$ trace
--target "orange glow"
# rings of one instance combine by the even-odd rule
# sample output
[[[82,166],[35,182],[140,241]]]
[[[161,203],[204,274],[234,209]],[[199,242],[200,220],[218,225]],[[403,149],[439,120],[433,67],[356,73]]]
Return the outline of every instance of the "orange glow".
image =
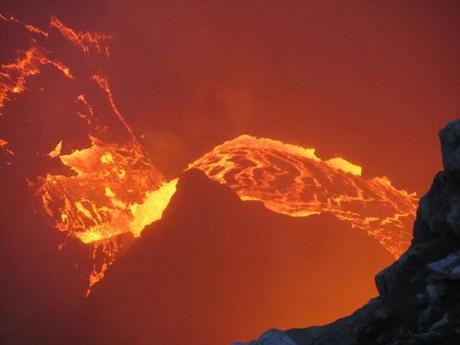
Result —
[[[15,154],[12,150],[12,149],[8,147],[9,145],[8,141],[4,140],[5,139],[0,138],[0,148],[5,155],[8,156],[12,157],[16,155]],[[10,165],[13,163],[8,160],[5,163],[5,164]]]
[[[415,195],[395,188],[387,177],[362,178],[362,167],[339,157],[323,160],[317,156],[314,149],[284,143],[274,140],[243,135],[213,149],[187,167],[201,169],[212,179],[235,190],[242,200],[259,200],[270,210],[289,216],[302,217],[318,214],[331,214],[359,229],[366,231],[397,258],[408,245],[412,235],[407,230],[414,217],[417,199]],[[128,233],[137,238],[146,226],[160,219],[176,189],[177,178],[168,182],[153,164],[138,141],[134,130],[116,105],[108,77],[99,71],[90,78],[102,91],[114,117],[122,124],[130,138],[122,144],[103,141],[97,122],[97,104],[90,104],[91,96],[78,91],[75,101],[81,103],[86,109],[76,113],[78,117],[86,121],[91,142],[91,147],[74,150],[69,154],[62,154],[63,139],[48,153],[48,157],[57,159],[69,169],[69,174],[48,174],[38,179],[35,188],[44,210],[51,218],[56,228],[92,247],[93,270],[89,277],[88,294],[93,286],[104,277],[106,271],[115,260],[121,247],[117,236]],[[40,74],[42,65],[50,65],[58,69],[67,79],[75,79],[69,67],[51,57],[51,53],[40,44],[48,39],[48,33],[34,26],[23,24],[16,19],[1,16],[2,20],[10,20],[21,25],[35,37],[15,61],[0,66],[0,111],[12,94],[20,94],[26,90],[28,77]],[[77,32],[63,24],[59,19],[51,17],[50,28],[58,31],[66,41],[79,48],[83,54],[95,53],[109,58],[108,42],[113,36],[97,33]],[[95,264],[97,255],[103,255],[102,265]],[[0,139],[0,148],[8,143]]]
[[[340,157],[335,157],[324,162],[333,168],[334,168],[338,170],[342,170],[344,172],[350,173],[357,176],[361,176],[362,174],[362,167],[352,163]]]
[[[108,47],[106,43],[112,39],[111,35],[102,34],[98,33],[80,32],[76,32],[72,29],[66,26],[57,18],[53,16],[50,22],[50,27],[56,29],[69,41],[79,48],[85,53],[89,53],[90,51],[95,50],[98,54],[102,53],[109,57],[109,52]]]
[[[90,125],[92,124],[92,121],[95,115],[92,107],[87,101],[84,95],[82,94],[78,96],[77,95],[76,101],[81,103],[84,104],[88,111],[88,113],[85,113],[77,112],[77,116],[78,116],[83,119],[85,119],[89,126]]]
[[[10,93],[20,94],[26,89],[26,78],[39,74],[41,65],[52,65],[64,74],[65,77],[73,79],[72,73],[69,68],[60,62],[50,58],[45,50],[38,47],[33,46],[26,51],[22,56],[12,63],[0,65],[0,113],[6,101],[9,100],[8,95]]]
[[[175,191],[177,180],[166,182],[161,174],[139,150],[137,144],[116,145],[103,143],[95,138],[91,138],[93,145],[89,148],[77,150],[68,155],[61,155],[62,141],[50,152],[49,157],[59,157],[62,163],[73,171],[74,175],[69,176],[48,174],[45,178],[39,180],[38,195],[45,211],[53,220],[57,229],[63,231],[87,244],[93,244],[93,269],[89,277],[88,295],[93,287],[104,275],[109,266],[115,261],[119,247],[117,236],[126,233],[130,233],[137,238],[146,226],[159,219]],[[97,253],[101,253],[103,258],[100,267],[95,264]]]
[[[48,156],[52,158],[56,158],[56,157],[60,156],[62,148],[62,139],[55,147],[53,150],[48,153]]]
[[[119,250],[119,246],[118,242],[116,238],[111,238],[109,239],[101,240],[93,243],[92,252],[91,258],[93,262],[92,266],[92,270],[89,276],[88,287],[86,291],[86,297],[89,296],[94,285],[104,278],[105,274],[108,269],[115,261]],[[98,252],[103,254],[103,260],[100,266],[96,265],[97,257]]]
[[[72,176],[54,175],[48,175],[43,179],[39,190],[45,210],[55,220],[57,228],[62,231],[67,231],[85,243],[90,243],[110,238],[123,233],[130,232],[135,236],[139,236],[144,226],[161,217],[161,213],[172,195],[175,187],[175,181],[166,183],[163,177],[137,149],[135,145],[129,144],[122,145],[106,144],[92,137],[92,147],[75,151],[68,155],[59,155],[60,144],[52,152],[53,156],[58,156],[62,163],[76,174]],[[146,205],[152,205],[158,197],[156,208],[151,208],[150,213],[146,215]]]
[[[135,140],[135,135],[133,131],[128,123],[124,117],[118,109],[114,101],[110,87],[107,77],[104,77],[100,75],[94,75],[92,78],[98,85],[106,94],[108,100],[114,113],[134,140]],[[83,100],[84,102],[84,97]]]
[[[260,200],[268,208],[276,212],[296,217],[301,217],[325,213],[333,214],[341,220],[350,222],[353,227],[366,231],[375,238],[391,253],[397,258],[409,243],[410,233],[403,231],[408,222],[413,220],[417,199],[415,195],[395,188],[387,177],[361,178],[362,167],[340,158],[324,161],[315,155],[315,151],[269,139],[258,139],[245,135],[220,145],[188,167],[202,169],[209,177],[234,189],[243,200]],[[174,193],[177,179],[166,183],[161,175],[145,158],[135,145],[116,146],[103,143],[92,137],[92,148],[75,151],[69,155],[58,155],[62,142],[51,153],[75,172],[77,176],[48,175],[40,188],[44,207],[48,214],[57,220],[56,227],[62,231],[67,231],[85,243],[91,243],[107,239],[129,231],[137,238],[145,226],[159,219]],[[139,160],[144,162],[141,169],[133,168]]]
[[[33,33],[35,33],[43,36],[46,37],[48,36],[48,33],[43,31],[40,29],[32,25],[28,24],[25,25],[25,26],[27,30]]]
[[[265,138],[258,139],[247,135],[243,135],[214,148],[188,167],[201,169],[212,179],[220,183],[227,185],[236,191],[242,200],[258,200],[263,202],[266,207],[276,212],[296,217],[309,216],[315,214],[331,214],[343,221],[349,222],[354,228],[365,230],[397,258],[410,244],[411,234],[408,229],[414,218],[417,202],[415,194],[395,188],[387,177],[379,177],[367,179],[361,177],[362,168],[340,157],[325,161],[316,156],[314,149],[308,149]]]
[[[9,93],[20,94],[26,90],[26,82],[29,77],[39,74],[41,65],[52,65],[64,74],[65,77],[73,79],[74,78],[69,67],[61,62],[50,57],[50,53],[47,49],[42,48],[39,41],[32,39],[29,44],[30,48],[23,52],[22,57],[18,57],[15,62],[0,65],[0,114],[3,107],[9,99]],[[80,48],[82,52],[87,53],[93,51],[98,54],[102,54],[109,58],[109,51],[106,43],[111,40],[111,36],[103,34],[83,32],[77,32],[67,27],[60,21],[53,16],[50,21],[50,27],[55,29],[67,40],[76,46]],[[0,19],[22,25],[25,29],[31,33],[40,35],[44,39],[48,38],[48,33],[30,24],[25,24],[13,17],[6,17],[1,15]]]
[[[130,233],[135,237],[139,236],[145,226],[159,219],[174,193],[177,180],[167,182],[159,171],[154,167],[138,142],[134,132],[115,104],[107,77],[96,73],[91,78],[103,92],[115,118],[120,122],[128,133],[130,138],[127,143],[108,143],[97,138],[103,137],[104,127],[98,122],[96,112],[83,93],[77,96],[75,101],[84,105],[86,110],[77,112],[77,116],[88,123],[88,134],[91,138],[91,146],[73,151],[69,154],[62,154],[63,140],[59,141],[53,150],[46,155],[51,158],[58,158],[62,164],[70,169],[70,176],[49,174],[38,178],[35,188],[44,210],[52,219],[56,228],[81,241],[92,246],[93,270],[89,277],[89,291],[104,275],[109,266],[113,263],[119,250],[118,235]],[[69,67],[51,57],[52,53],[44,48],[49,37],[48,33],[34,26],[24,23],[13,17],[9,18],[2,16],[3,20],[18,24],[30,33],[39,36],[30,40],[28,49],[20,54],[16,61],[0,66],[0,111],[10,98],[10,94],[20,94],[27,90],[27,78],[41,74],[41,65],[52,65],[70,79],[74,79]],[[50,29],[55,29],[68,42],[77,47],[85,54],[92,53],[109,57],[108,43],[111,39],[110,35],[85,32],[77,32],[66,26],[57,17],[51,17],[50,22]],[[96,264],[96,256],[102,256],[102,264]],[[5,146],[6,142],[1,141],[1,147]]]
[[[399,257],[411,241],[417,203],[443,165],[439,152],[437,129],[460,115],[460,44],[460,6],[451,2],[366,2],[355,7],[348,2],[294,1],[110,1],[59,2],[9,1],[0,10],[0,25],[3,31],[0,64],[0,161],[3,191],[1,258],[8,283],[3,286],[2,322],[7,344],[112,344],[219,345],[251,341],[270,328],[287,329],[324,325],[352,312],[377,295],[374,275]]]

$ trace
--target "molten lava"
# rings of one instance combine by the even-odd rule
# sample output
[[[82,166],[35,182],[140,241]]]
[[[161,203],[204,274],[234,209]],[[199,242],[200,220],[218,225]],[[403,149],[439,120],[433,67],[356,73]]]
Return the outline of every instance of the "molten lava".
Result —
[[[51,34],[34,26],[22,23],[15,18],[0,15],[1,20],[18,25],[32,36],[25,51],[20,52],[16,60],[0,66],[0,116],[7,101],[12,101],[27,90],[29,79],[41,73],[43,66],[48,65],[58,69],[65,80],[76,84],[77,93],[69,96],[83,107],[74,115],[87,126],[87,135],[91,142],[90,147],[74,147],[70,150],[64,150],[66,143],[65,135],[57,140],[56,147],[47,154],[36,153],[41,157],[60,162],[69,173],[49,173],[36,177],[35,183],[31,183],[46,213],[52,220],[56,228],[92,247],[93,269],[89,277],[89,289],[102,279],[106,271],[116,258],[120,247],[119,236],[128,233],[137,238],[146,226],[159,219],[174,193],[177,179],[168,182],[153,164],[137,139],[134,131],[116,105],[107,76],[100,71],[86,71],[82,77],[72,68],[53,57],[52,50],[46,47]],[[212,179],[235,190],[242,200],[259,200],[270,210],[290,216],[304,217],[316,214],[331,214],[359,229],[366,231],[397,258],[408,245],[411,237],[409,224],[413,221],[417,200],[414,194],[395,188],[387,177],[363,178],[361,167],[340,157],[333,158],[325,161],[316,156],[315,151],[269,139],[258,139],[245,134],[218,146],[187,167],[202,170]],[[74,31],[52,16],[49,28],[84,57],[95,56],[110,57],[108,45],[111,35]],[[103,123],[102,114],[109,114],[126,135],[123,140],[104,139],[107,130],[113,123]],[[12,157],[16,138],[0,139],[0,150]],[[102,93],[101,99],[94,95],[94,84]]]
[[[34,26],[25,24],[13,17],[8,17],[1,15],[1,19],[26,31],[32,36],[25,51],[19,53],[15,61],[0,66],[0,115],[7,101],[13,101],[19,95],[27,91],[29,79],[42,73],[44,65],[50,65],[58,69],[66,78],[75,83],[81,93],[77,96],[68,95],[81,105],[76,113],[77,117],[87,125],[87,135],[90,139],[92,146],[72,149],[68,154],[63,154],[63,147],[66,143],[65,133],[52,151],[45,155],[52,159],[58,159],[69,173],[49,173],[44,176],[38,176],[35,183],[28,183],[34,188],[46,214],[50,216],[56,228],[69,236],[93,247],[91,257],[93,268],[89,278],[89,289],[101,279],[110,265],[114,262],[121,245],[118,235],[128,233],[137,238],[145,226],[161,218],[162,213],[174,193],[177,180],[167,182],[159,171],[155,168],[138,141],[134,132],[117,107],[113,98],[108,78],[101,71],[73,76],[69,66],[53,58],[53,50],[48,47],[50,34]],[[84,58],[109,58],[109,50],[107,42],[111,39],[110,35],[76,31],[66,26],[56,18],[51,17],[49,28],[62,39],[64,44],[68,43],[77,48]],[[108,141],[104,139],[114,120],[121,125],[123,139]],[[0,147],[5,154],[14,155],[7,139],[0,139]],[[101,96],[94,96],[94,84],[102,91]],[[102,120],[101,113],[109,114],[109,119]],[[101,109],[104,104],[109,106]],[[37,156],[44,156],[37,152]],[[87,74],[91,75],[88,81]]]
[[[411,237],[409,225],[413,222],[417,201],[415,195],[394,187],[386,176],[366,179],[361,176],[362,168],[340,157],[324,161],[317,157],[314,149],[308,149],[265,138],[259,139],[247,135],[243,135],[218,146],[193,163],[188,167],[201,169],[212,179],[228,186],[237,192],[242,200],[258,200],[263,202],[266,207],[276,212],[296,217],[309,216],[315,214],[331,214],[343,221],[349,222],[354,228],[365,230],[397,258],[409,245]]]
[[[76,46],[85,53],[89,53],[93,50],[99,54],[104,54],[107,58],[110,56],[109,51],[108,42],[112,39],[111,35],[101,33],[77,32],[70,28],[66,26],[57,18],[53,16],[50,21],[50,27],[56,29],[70,42]]]
[[[18,94],[24,92],[27,78],[39,74],[41,65],[51,65],[60,71],[68,78],[73,78],[72,74],[69,68],[62,63],[49,57],[47,51],[38,47],[31,47],[25,52],[14,62],[0,66],[0,116],[1,114],[1,110],[6,102],[10,99],[8,94]]]
[[[110,238],[123,233],[130,232],[137,237],[145,226],[161,218],[162,211],[167,205],[175,189],[175,180],[166,183],[161,174],[156,170],[135,145],[117,145],[103,143],[92,137],[92,147],[85,149],[77,150],[68,155],[58,155],[61,162],[76,174],[69,176],[48,174],[42,181],[39,191],[44,207],[49,216],[56,220],[56,228],[62,231],[66,231],[78,238],[84,243],[90,243]],[[153,199],[156,207],[151,207]],[[57,154],[54,149],[51,154]]]
[[[144,227],[161,218],[162,214],[175,190],[177,179],[167,182],[138,148],[135,144],[114,145],[101,142],[92,137],[92,144],[90,148],[75,151],[68,155],[60,155],[61,141],[49,155],[59,158],[62,163],[73,171],[74,175],[69,176],[49,174],[41,180],[37,191],[45,211],[55,222],[55,226],[58,230],[63,231],[87,244],[93,244],[93,269],[90,275],[88,292],[104,275],[109,266],[115,261],[119,246],[117,236],[129,232],[135,237],[139,237]],[[97,252],[103,254],[101,266],[96,265]]]

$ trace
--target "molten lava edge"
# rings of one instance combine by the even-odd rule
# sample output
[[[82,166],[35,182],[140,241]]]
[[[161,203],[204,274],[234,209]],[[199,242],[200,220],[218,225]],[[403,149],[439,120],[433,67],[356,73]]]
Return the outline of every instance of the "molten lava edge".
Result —
[[[202,169],[211,179],[226,185],[235,190],[242,200],[259,200],[270,210],[290,216],[301,217],[316,214],[332,214],[342,221],[349,222],[354,228],[365,230],[397,258],[408,246],[411,238],[410,227],[413,221],[417,202],[416,196],[393,186],[387,177],[378,177],[366,179],[361,176],[362,168],[340,157],[324,161],[317,157],[314,149],[308,149],[274,140],[263,138],[258,139],[247,135],[243,135],[214,148],[188,167]]]
[[[261,200],[268,209],[283,214],[296,217],[303,217],[315,214],[331,214],[359,229],[366,231],[396,257],[406,248],[410,240],[410,233],[404,230],[407,222],[412,222],[417,200],[415,195],[395,188],[386,177],[367,179],[361,177],[362,168],[340,157],[325,161],[316,156],[314,149],[308,149],[265,138],[257,139],[246,134],[218,146],[187,167],[203,170],[211,179],[226,185],[235,190],[242,200]],[[159,219],[174,193],[177,179],[167,182],[151,163],[134,145],[105,144],[92,137],[92,146],[87,149],[77,150],[68,155],[59,155],[61,162],[75,172],[75,176],[46,175],[39,189],[45,211],[56,221],[56,227],[62,231],[67,231],[86,244],[107,239],[126,232],[139,236],[145,226]]]

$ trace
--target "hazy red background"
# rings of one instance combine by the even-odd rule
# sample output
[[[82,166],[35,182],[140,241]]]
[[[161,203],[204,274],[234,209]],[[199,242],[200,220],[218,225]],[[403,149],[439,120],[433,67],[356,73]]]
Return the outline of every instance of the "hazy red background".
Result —
[[[438,129],[448,120],[460,116],[460,3],[456,1],[398,1],[374,2],[344,1],[327,3],[311,1],[154,1],[113,1],[55,1],[7,1],[2,8],[28,22],[46,27],[48,15],[54,14],[72,27],[84,30],[111,32],[117,37],[112,46],[111,72],[110,77],[116,100],[139,134],[145,134],[145,144],[160,168],[168,175],[174,176],[189,162],[223,141],[243,133],[274,138],[297,144],[316,147],[322,157],[341,155],[365,167],[365,172],[370,175],[388,175],[398,186],[419,192],[426,191],[434,172],[440,169],[437,136]]]
[[[433,175],[441,166],[437,133],[447,120],[460,117],[460,1],[450,1],[321,2],[266,1],[128,1],[15,1],[1,1],[0,13],[17,16],[25,22],[47,28],[49,15],[55,15],[71,28],[115,34],[109,65],[109,75],[116,102],[143,141],[159,169],[173,178],[189,163],[223,141],[244,133],[317,148],[319,156],[326,158],[339,155],[363,166],[366,175],[388,175],[397,186],[422,193],[427,190]],[[51,315],[55,328],[39,327],[46,335],[64,327],[57,306],[75,303],[79,286],[71,286],[76,272],[65,270],[76,255],[65,251],[57,252],[58,234],[51,233],[45,239],[40,229],[48,230],[46,221],[27,216],[22,207],[29,196],[26,186],[18,192],[16,186],[23,182],[17,174],[1,170],[6,177],[1,179],[11,192],[1,193],[5,225],[1,244],[10,283],[5,296],[19,334],[25,327],[36,344],[36,334],[31,325],[47,323],[34,315]],[[28,141],[17,152],[34,151],[45,146],[34,143],[35,136],[44,136],[40,131],[31,136],[32,123],[23,132],[20,123],[15,127]],[[10,49],[18,39],[0,31],[0,61],[15,55],[15,49]],[[13,111],[26,119],[28,111],[40,108],[33,96]],[[60,98],[61,85],[51,78],[45,80],[49,98]],[[56,117],[67,112],[74,114],[71,108],[53,109],[49,112]],[[374,247],[361,246],[360,255],[375,254]],[[326,234],[317,241],[327,240],[340,245],[344,242]],[[72,125],[64,115],[58,122],[49,121],[47,129],[55,123]],[[188,276],[175,275],[186,291]],[[306,322],[319,322],[303,315],[302,308],[298,317]],[[60,140],[53,131],[48,148]],[[366,278],[378,270],[365,266]],[[372,286],[372,279],[365,278],[364,288]],[[119,284],[113,289],[115,298],[123,285]],[[330,256],[330,266],[342,258]],[[197,205],[193,204],[185,211],[193,213]],[[336,305],[330,312],[343,314]],[[362,262],[382,266],[381,261]],[[321,322],[337,316],[329,313]],[[72,98],[56,108],[75,102]],[[67,272],[62,279],[54,272]],[[188,218],[174,217],[174,223]],[[7,198],[15,192],[12,204]],[[313,220],[287,219],[292,222]],[[253,327],[266,327],[254,322]],[[72,135],[79,136],[74,127]],[[66,295],[55,291],[68,291]],[[214,265],[209,259],[205,264]]]

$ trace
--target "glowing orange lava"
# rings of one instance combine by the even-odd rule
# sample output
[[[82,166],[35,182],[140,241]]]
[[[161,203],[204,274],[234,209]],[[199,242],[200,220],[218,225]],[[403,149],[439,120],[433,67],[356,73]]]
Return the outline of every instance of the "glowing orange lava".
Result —
[[[85,108],[75,114],[87,124],[92,146],[75,149],[66,154],[62,154],[65,137],[48,154],[42,154],[50,159],[58,159],[68,170],[68,174],[49,174],[39,177],[33,186],[46,214],[50,216],[57,229],[92,246],[93,269],[89,277],[89,290],[99,281],[116,258],[119,247],[117,236],[128,233],[138,238],[144,228],[161,217],[176,189],[177,178],[168,182],[151,161],[137,139],[134,131],[115,103],[107,76],[99,71],[90,74],[89,82],[97,84],[114,117],[126,131],[129,139],[119,142],[105,142],[101,133],[96,102],[90,103],[91,95],[82,89],[72,97]],[[417,200],[414,194],[395,188],[387,177],[362,178],[362,167],[339,157],[323,160],[316,156],[315,151],[269,139],[258,139],[245,134],[216,147],[187,167],[201,169],[212,179],[235,190],[242,200],[260,200],[269,210],[295,217],[304,217],[316,214],[331,214],[359,229],[366,231],[397,258],[406,248],[411,238],[410,225],[414,218]],[[51,53],[45,46],[50,34],[34,26],[22,23],[13,17],[0,15],[0,19],[20,25],[33,36],[26,51],[20,52],[16,60],[0,66],[0,114],[6,102],[27,90],[27,78],[40,74],[42,65],[50,65],[58,69],[67,80],[76,80],[69,66],[51,57]],[[49,28],[60,34],[65,41],[78,48],[83,57],[93,54],[109,58],[108,42],[112,36],[104,34],[74,31],[52,16]],[[12,156],[9,139],[0,139],[0,148]],[[102,263],[96,265],[96,256],[103,254]]]
[[[387,177],[379,177],[367,179],[361,177],[362,168],[340,157],[324,161],[317,157],[314,149],[308,149],[265,138],[259,139],[247,135],[243,135],[214,148],[188,167],[202,169],[211,179],[231,187],[244,200],[261,200],[267,208],[279,213],[297,217],[309,216],[316,214],[331,214],[343,221],[349,222],[353,227],[366,231],[396,257],[400,256],[409,244],[411,238],[410,225],[413,221],[417,202],[416,196],[393,186]]]
[[[68,78],[73,78],[72,74],[69,68],[62,63],[49,57],[47,51],[38,47],[31,47],[20,57],[15,62],[7,64],[0,65],[0,113],[6,101],[9,100],[9,94],[18,94],[24,92],[27,78],[39,74],[41,65],[51,65],[59,70]]]
[[[62,163],[70,168],[76,174],[71,176],[55,175],[47,175],[43,180],[39,189],[39,193],[46,211],[56,222],[56,227],[61,231],[67,231],[85,243],[89,243],[112,237],[123,233],[130,232],[138,236],[144,226],[161,217],[162,207],[157,208],[157,214],[152,209],[148,215],[140,211],[145,203],[149,202],[152,193],[156,193],[157,197],[163,196],[165,200],[158,200],[159,204],[166,205],[172,193],[174,182],[166,183],[163,177],[137,149],[135,145],[116,145],[103,143],[92,137],[92,147],[85,149],[77,150],[68,155],[58,155]],[[146,216],[150,221],[139,221]],[[51,154],[56,155],[56,148]]]
[[[50,27],[56,29],[69,41],[80,49],[85,53],[89,53],[93,50],[99,54],[104,54],[107,58],[110,56],[109,51],[108,43],[113,37],[110,35],[99,33],[81,32],[77,32],[70,28],[66,26],[57,18],[53,16],[50,21]]]
[[[24,92],[26,81],[29,77],[39,74],[42,65],[51,65],[58,69],[68,78],[73,78],[70,68],[61,62],[51,57],[50,51],[44,48],[43,42],[48,38],[49,33],[44,31],[39,28],[32,25],[23,23],[15,17],[8,17],[0,14],[0,19],[19,25],[36,36],[29,41],[30,48],[19,57],[14,62],[0,65],[0,116],[1,110],[9,98],[9,94],[16,94]],[[51,17],[50,22],[50,28],[58,31],[66,40],[79,48],[84,53],[94,52],[96,54],[100,54],[108,58],[109,54],[108,42],[112,39],[112,36],[98,33],[80,32],[76,32],[63,24],[60,20],[55,17]]]
[[[75,99],[85,107],[75,114],[87,124],[92,146],[73,150],[68,154],[62,154],[66,134],[47,155],[51,159],[59,159],[61,163],[69,169],[68,174],[49,174],[37,178],[36,183],[29,183],[40,200],[44,210],[51,218],[56,228],[72,237],[92,246],[91,260],[93,268],[90,274],[87,295],[90,290],[104,275],[109,266],[114,262],[120,249],[119,235],[129,233],[137,238],[145,227],[160,218],[174,192],[177,180],[166,181],[160,172],[155,168],[139,143],[134,132],[115,104],[108,79],[99,69],[89,80],[89,83],[95,83],[103,92],[101,101],[109,105],[113,116],[122,126],[128,134],[128,140],[124,139],[116,142],[107,142],[101,139],[107,130],[107,125],[101,123],[97,109],[90,103],[83,92]],[[0,65],[0,114],[6,102],[11,99],[13,94],[18,95],[26,91],[28,78],[41,74],[43,65],[51,65],[60,70],[67,79],[75,80],[70,68],[63,63],[52,58],[52,52],[47,47],[49,33],[29,24],[25,24],[15,18],[0,15],[1,19],[19,27],[32,35],[26,51],[20,53],[15,61]],[[99,56],[109,58],[108,41],[112,40],[110,35],[76,31],[66,26],[57,17],[51,17],[49,29],[54,30],[67,42],[78,48],[84,57]],[[0,148],[7,154],[13,154],[6,140],[0,138]]]
[[[116,145],[103,143],[92,137],[92,144],[90,148],[75,151],[68,155],[60,155],[61,141],[49,155],[53,157],[58,157],[62,163],[73,171],[74,175],[67,176],[49,174],[40,180],[37,193],[47,214],[54,220],[57,229],[79,239],[84,243],[93,244],[93,269],[89,278],[88,294],[90,290],[104,275],[109,266],[115,261],[119,245],[116,236],[126,233],[130,233],[137,238],[146,226],[159,219],[175,191],[177,180],[166,182],[161,174],[139,150],[137,145],[133,144]],[[100,251],[104,255],[100,268],[96,264],[96,256]]]

